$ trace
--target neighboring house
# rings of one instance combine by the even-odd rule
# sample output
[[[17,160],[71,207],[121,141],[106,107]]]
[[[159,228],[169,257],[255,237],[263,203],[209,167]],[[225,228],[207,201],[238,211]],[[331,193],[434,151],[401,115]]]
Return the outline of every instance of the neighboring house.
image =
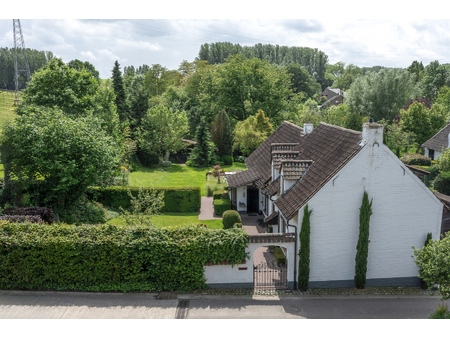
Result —
[[[383,126],[375,123],[364,124],[362,133],[323,123],[311,131],[311,126],[305,126],[305,136],[302,129],[285,122],[247,159],[247,170],[227,177],[232,197],[241,212],[256,212],[256,205],[276,233],[296,233],[298,249],[300,244],[298,239],[305,205],[312,209],[310,245],[310,287],[354,287],[356,247],[359,234],[359,212],[365,190],[373,202],[370,223],[369,249],[367,272],[367,286],[419,285],[418,270],[411,256],[413,252],[412,247],[421,248],[430,232],[434,240],[440,238],[443,206],[439,200],[383,143]],[[292,256],[296,261],[298,251]]]
[[[450,124],[448,124],[431,138],[421,145],[422,148],[424,148],[424,155],[434,160],[438,158],[442,153],[445,149],[449,148],[450,140]]]
[[[321,93],[320,93],[318,98],[320,103],[320,99],[324,96],[328,99],[322,104],[318,106],[322,109],[325,109],[330,106],[336,106],[343,103],[346,93],[338,88],[327,88]]]

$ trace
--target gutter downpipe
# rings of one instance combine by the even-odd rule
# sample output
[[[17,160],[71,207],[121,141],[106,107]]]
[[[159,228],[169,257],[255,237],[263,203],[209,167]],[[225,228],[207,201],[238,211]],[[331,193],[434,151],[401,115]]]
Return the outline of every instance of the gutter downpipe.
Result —
[[[290,227],[294,227],[295,230],[294,235],[295,233],[294,250],[294,289],[297,290],[297,226],[291,225],[289,224],[289,220],[286,219],[282,213],[281,214],[282,216],[286,222],[287,226]]]

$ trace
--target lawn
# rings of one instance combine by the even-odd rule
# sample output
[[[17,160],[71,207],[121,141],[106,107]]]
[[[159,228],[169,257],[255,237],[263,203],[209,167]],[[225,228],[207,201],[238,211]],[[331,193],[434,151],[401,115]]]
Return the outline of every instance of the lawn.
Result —
[[[154,225],[158,227],[177,226],[193,224],[205,224],[208,228],[217,229],[222,229],[222,219],[208,220],[203,220],[199,221],[198,218],[199,214],[196,212],[191,213],[166,213],[162,215],[152,216],[151,221]],[[125,223],[119,218],[115,218],[107,222],[110,224],[118,225],[122,225]]]
[[[135,187],[200,187],[201,189],[202,196],[206,196],[206,173],[209,171],[213,171],[213,168],[195,168],[186,166],[182,166],[174,163],[171,167],[167,168],[151,167],[153,168],[140,168],[130,174],[130,186]],[[245,163],[234,163],[233,165],[222,166],[220,167],[226,171],[245,170],[246,168]]]

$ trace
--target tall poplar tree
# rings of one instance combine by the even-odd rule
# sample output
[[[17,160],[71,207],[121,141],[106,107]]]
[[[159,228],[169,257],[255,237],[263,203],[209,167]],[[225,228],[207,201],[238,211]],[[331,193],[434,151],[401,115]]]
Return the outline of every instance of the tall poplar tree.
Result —
[[[306,205],[304,209],[304,214],[300,233],[299,237],[300,237],[299,263],[298,280],[298,286],[301,291],[305,291],[308,289],[310,270],[310,216],[313,210],[308,210],[308,205]]]
[[[232,133],[228,115],[224,110],[220,110],[216,116],[211,126],[211,138],[218,150],[216,154],[221,157],[225,155],[231,156],[232,152]]]
[[[117,111],[121,122],[125,121],[128,116],[129,109],[126,98],[122,74],[120,70],[120,65],[116,59],[112,73],[112,85],[114,92],[116,96],[115,102],[117,107]]]
[[[369,234],[369,227],[370,217],[372,214],[372,201],[369,202],[368,195],[365,191],[364,194],[362,204],[360,210],[360,218],[359,237],[357,245],[357,249],[355,269],[355,284],[356,288],[361,289],[365,288],[366,281],[366,277],[368,256]]]

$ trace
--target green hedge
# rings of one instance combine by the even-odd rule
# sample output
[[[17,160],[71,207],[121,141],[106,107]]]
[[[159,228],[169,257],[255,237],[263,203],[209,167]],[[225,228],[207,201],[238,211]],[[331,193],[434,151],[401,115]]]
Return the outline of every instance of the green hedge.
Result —
[[[447,195],[450,195],[450,172],[442,172],[437,175],[433,182],[433,188],[440,193]]]
[[[406,164],[408,165],[412,165],[431,166],[431,163],[432,165],[431,159],[423,155],[415,153],[406,153],[401,157],[401,161]]]
[[[125,292],[136,291],[190,290],[205,287],[203,264],[209,261],[215,262],[228,261],[234,265],[248,258],[244,250],[248,244],[248,237],[242,229],[221,230],[195,226],[189,226],[170,228],[157,228],[145,226],[126,227],[122,226],[102,225],[91,226],[15,224],[0,222],[0,289],[98,291],[120,291]]]
[[[219,199],[229,199],[228,191],[226,190],[218,190],[214,192],[213,193],[213,198],[214,200]]]
[[[221,216],[225,211],[230,210],[231,210],[231,203],[230,199],[226,198],[228,199],[215,199],[213,204],[214,206],[214,213]]]
[[[164,206],[160,212],[197,212],[200,210],[201,200],[201,189],[198,187],[191,187],[187,188],[153,188],[158,191],[164,191]],[[108,187],[104,188],[100,187],[89,187],[87,192],[88,198],[98,202],[107,207],[119,208],[120,207],[127,209],[131,206],[129,197],[127,193],[127,187]],[[139,188],[135,187],[131,187],[129,188],[134,196],[137,196]]]

